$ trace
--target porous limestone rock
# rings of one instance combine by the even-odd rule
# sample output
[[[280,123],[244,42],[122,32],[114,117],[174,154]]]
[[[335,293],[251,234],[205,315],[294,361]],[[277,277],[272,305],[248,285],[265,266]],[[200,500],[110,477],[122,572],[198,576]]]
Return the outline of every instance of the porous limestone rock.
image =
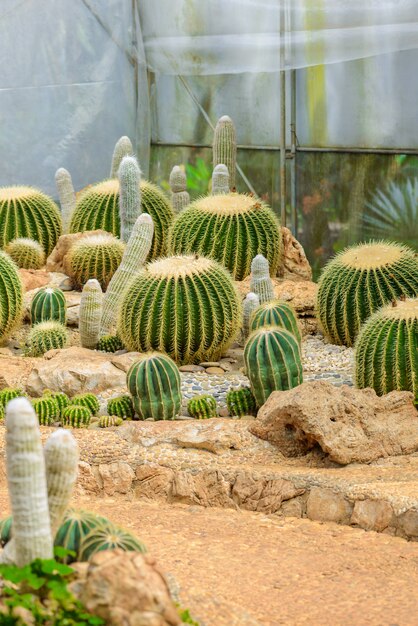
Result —
[[[34,289],[38,289],[45,286],[49,284],[50,278],[49,272],[43,270],[27,269],[19,269],[18,271],[23,284],[23,288],[25,293]]]
[[[294,237],[289,229],[285,227],[281,227],[282,239],[283,244],[282,251],[282,260],[279,267],[278,276],[285,278],[283,279],[312,281],[312,270],[303,248],[299,241]]]

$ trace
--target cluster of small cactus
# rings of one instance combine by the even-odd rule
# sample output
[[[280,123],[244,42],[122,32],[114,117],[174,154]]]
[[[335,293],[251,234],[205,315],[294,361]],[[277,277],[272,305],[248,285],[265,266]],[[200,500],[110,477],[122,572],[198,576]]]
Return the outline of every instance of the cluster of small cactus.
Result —
[[[117,397],[110,399],[107,404],[107,412],[109,416],[114,416],[119,417],[125,419],[131,419],[134,417],[135,413],[131,397],[127,395],[122,395]]]
[[[230,390],[227,394],[226,398],[227,406],[230,415],[241,417],[245,415],[254,415],[257,408],[256,401],[250,388],[246,387],[235,390]]]
[[[106,289],[113,275],[116,271],[121,262],[125,247],[121,241],[109,233],[104,235],[99,233],[86,236],[75,242],[70,251],[69,256],[70,274],[77,288],[82,288],[85,283],[90,279],[97,279],[102,289]]]
[[[141,211],[141,205],[140,170],[136,158],[132,156],[125,156],[122,160],[119,167],[118,174],[120,189],[119,197],[120,219],[120,239],[126,243],[129,239],[136,221]]]
[[[20,269],[40,269],[45,263],[45,253],[43,247],[39,242],[29,238],[18,238],[10,241],[6,246],[5,250]]]
[[[103,293],[99,282],[95,279],[90,279],[85,284],[83,288],[80,302],[79,315],[79,325],[80,341],[83,348],[94,349],[97,345],[99,338],[103,306]]]
[[[31,328],[27,338],[27,354],[34,357],[41,356],[52,349],[61,349],[67,346],[68,339],[68,333],[65,327],[60,322],[54,321],[45,321],[37,324]]]
[[[110,353],[114,353],[120,350],[124,350],[124,345],[120,338],[116,335],[103,335],[99,340],[97,344],[97,350],[104,352]]]
[[[85,407],[90,411],[92,415],[97,415],[100,409],[100,404],[97,396],[92,393],[84,393],[73,396],[70,400],[70,405],[77,405]]]
[[[21,318],[23,307],[23,286],[19,275],[17,266],[5,252],[0,251],[0,340],[6,339],[19,323]]]
[[[301,343],[301,336],[296,315],[294,310],[287,302],[276,300],[272,300],[260,305],[253,313],[250,320],[250,331],[253,331],[259,328],[267,326],[276,326],[284,328],[290,332],[295,336],[299,343]]]
[[[67,320],[66,307],[66,302],[64,294],[61,289],[54,287],[47,287],[39,290],[35,295],[31,304],[30,315],[32,325],[48,321],[57,321],[64,325],[65,325]]]
[[[213,418],[217,417],[217,405],[216,401],[214,397],[210,395],[204,394],[190,399],[187,405],[187,409],[190,416],[197,419],[206,419]]]
[[[99,419],[98,424],[100,428],[105,428],[119,426],[123,423],[123,419],[114,415],[110,415],[106,416],[101,416]]]
[[[234,124],[232,120],[229,116],[225,115],[219,119],[215,127],[213,143],[213,164],[214,168],[219,164],[225,165],[228,169],[230,181],[230,188],[235,188],[236,159],[237,149],[236,136],[236,132]]]
[[[190,196],[187,190],[187,180],[185,172],[176,164],[171,171],[169,179],[169,183],[171,191],[171,199],[174,211],[175,215],[176,214],[183,210],[190,202]]]
[[[43,396],[50,397],[54,399],[58,405],[59,409],[59,414],[61,418],[64,409],[70,404],[70,399],[65,393],[61,392],[54,392],[46,388],[43,392]]]
[[[56,172],[55,177],[55,181],[58,193],[60,203],[63,232],[68,234],[71,217],[76,205],[76,196],[73,185],[71,174],[64,168],[59,168]]]
[[[86,406],[71,404],[63,410],[61,418],[64,426],[75,428],[86,428],[89,426],[92,416],[91,411]]]
[[[60,408],[57,401],[53,396],[48,396],[46,395],[39,398],[32,399],[32,405],[38,418],[40,425],[45,426],[49,426],[60,419]]]
[[[259,254],[252,259],[251,268],[251,275],[250,290],[259,297],[260,304],[273,300],[275,297],[273,283],[270,277],[270,269],[268,260],[263,255]]]
[[[0,392],[0,405],[4,408],[12,399],[26,396],[21,388],[3,388]]]

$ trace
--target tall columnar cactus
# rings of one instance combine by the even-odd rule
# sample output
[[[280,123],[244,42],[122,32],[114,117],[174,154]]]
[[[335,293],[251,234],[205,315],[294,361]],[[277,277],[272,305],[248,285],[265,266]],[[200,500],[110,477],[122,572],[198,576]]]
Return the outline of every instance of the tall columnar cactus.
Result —
[[[113,276],[108,286],[104,298],[100,332],[101,336],[110,334],[115,328],[122,296],[128,285],[142,268],[150,251],[152,244],[154,232],[154,224],[150,215],[143,213],[137,218],[130,237],[128,241],[120,264]]]
[[[418,294],[418,258],[412,250],[401,244],[380,241],[363,244],[345,249],[330,261],[324,268],[318,284],[317,301],[317,313],[325,333],[332,342],[349,346],[353,345],[360,328],[364,321],[374,312],[385,304],[397,299],[401,296],[414,297]]]
[[[95,279],[89,279],[83,287],[80,303],[79,316],[79,328],[81,345],[85,348],[92,349],[96,347],[99,338],[103,304],[103,294],[99,282]]]
[[[47,321],[35,325],[30,331],[27,339],[28,351],[28,355],[36,357],[41,356],[52,349],[61,349],[67,346],[68,338],[68,333],[65,327],[61,323],[54,321]]]
[[[119,334],[127,349],[142,352],[156,350],[167,353],[177,362],[181,364],[215,360],[226,350],[238,333],[241,323],[241,302],[233,281],[227,271],[215,261],[201,257],[178,256],[166,258],[149,263],[130,284],[122,300],[119,321]]]
[[[78,428],[86,428],[89,426],[92,416],[91,411],[87,407],[79,405],[69,405],[63,412],[62,417],[62,421],[63,425],[67,427]]]
[[[181,409],[181,383],[179,369],[172,359],[162,353],[149,353],[141,356],[140,360],[134,363],[130,368],[127,374],[127,387],[133,399],[133,403],[140,420],[151,418],[155,420],[164,420],[175,419]]]
[[[227,407],[231,416],[236,416],[241,417],[245,415],[253,415],[256,411],[256,402],[253,394],[250,388],[246,387],[243,387],[238,389],[229,391],[226,397]]]
[[[250,320],[250,331],[253,331],[261,327],[270,326],[274,326],[283,327],[294,335],[300,344],[301,342],[301,336],[296,314],[293,308],[286,302],[278,300],[272,300],[261,305],[254,311]]]
[[[32,326],[41,322],[52,321],[57,321],[64,325],[66,324],[67,317],[66,313],[67,307],[64,293],[61,289],[53,287],[47,287],[39,290],[35,295],[32,301],[30,312]]]
[[[374,313],[361,327],[355,345],[355,378],[356,386],[360,388],[372,387],[379,396],[394,390],[408,390],[413,392],[416,398],[418,394],[418,298],[397,301],[385,306]]]
[[[69,254],[70,274],[77,288],[81,288],[87,281],[93,278],[97,279],[103,289],[106,289],[111,279],[121,262],[125,247],[123,243],[111,234],[94,234],[85,237],[75,242],[71,249]]]
[[[83,394],[79,394],[72,397],[70,401],[70,405],[77,405],[82,406],[88,408],[92,415],[97,415],[100,409],[100,404],[98,398],[94,394],[90,393],[85,393]]]
[[[169,179],[169,183],[171,191],[171,199],[175,215],[180,212],[190,203],[190,196],[187,190],[187,180],[185,172],[177,165],[172,168]]]
[[[6,253],[0,251],[0,342],[9,336],[10,334],[20,322],[23,308],[23,286],[17,268],[15,264]]]
[[[229,174],[227,166],[223,164],[217,164],[213,170],[212,179],[212,195],[217,195],[228,194],[230,190],[229,178]]]
[[[76,205],[76,196],[73,185],[71,174],[64,168],[59,168],[55,174],[55,181],[60,203],[63,232],[68,234],[71,217]]]
[[[33,239],[27,238],[17,238],[9,242],[6,247],[5,250],[20,269],[39,269],[45,264],[45,253],[41,244]]]
[[[117,178],[119,169],[121,162],[124,157],[133,155],[134,153],[133,146],[128,136],[123,136],[116,142],[113,154],[111,167],[110,174],[111,179]]]
[[[54,422],[58,420],[60,416],[60,409],[58,404],[56,400],[51,396],[43,396],[40,398],[36,398],[32,401],[32,405],[38,418],[40,425],[45,426],[51,426]]]
[[[249,378],[252,391],[256,399],[258,406],[263,406],[272,392],[277,390],[284,391],[303,383],[303,375],[299,345],[294,335],[284,329],[274,327],[258,329],[251,334],[247,341],[244,351],[244,356],[246,367],[246,372]]]
[[[61,234],[62,229],[60,212],[53,200],[39,190],[31,187],[16,186],[0,188],[0,247],[4,248],[11,240],[23,237],[39,241],[48,257]]]
[[[110,399],[107,404],[107,412],[109,416],[113,416],[120,417],[124,419],[128,418],[132,419],[135,413],[131,397],[127,395],[122,395],[117,397]]]
[[[269,262],[262,254],[258,254],[253,260],[251,264],[251,278],[250,287],[251,291],[257,294],[261,304],[273,300],[275,297],[273,285],[272,281],[270,277]]]
[[[214,167],[219,164],[224,164],[228,169],[230,180],[230,185],[231,189],[235,187],[236,183],[235,184],[237,146],[236,139],[236,132],[234,124],[232,120],[229,116],[225,115],[220,118],[217,123],[215,128],[213,144],[213,165]]]
[[[120,239],[126,243],[129,239],[136,221],[141,211],[141,197],[140,180],[141,174],[139,166],[135,157],[131,156],[127,156],[122,159],[118,172],[120,190],[119,196],[120,218]]]
[[[260,301],[258,295],[253,292],[249,292],[244,300],[243,305],[243,334],[244,338],[247,338],[250,331],[250,320],[253,313],[258,307],[260,305]]]
[[[119,237],[120,233],[119,194],[119,181],[115,179],[102,182],[91,187],[80,196],[71,220],[70,232],[74,233],[100,229],[105,230]],[[142,213],[147,213],[152,217],[155,229],[154,236],[149,256],[149,260],[160,257],[166,253],[169,228],[173,220],[174,214],[171,205],[161,190],[156,186],[149,182],[141,180],[141,205]]]
[[[196,419],[202,419],[217,418],[217,405],[216,401],[214,397],[210,395],[204,394],[190,399],[187,405],[187,409],[190,416]]]
[[[177,216],[170,230],[169,243],[169,253],[182,254],[197,253],[217,260],[230,270],[235,280],[243,280],[251,272],[251,262],[255,255],[262,253],[267,257],[272,275],[276,273],[280,260],[282,241],[278,220],[271,209],[260,200],[248,195],[233,193],[229,194],[205,196],[195,201]]]

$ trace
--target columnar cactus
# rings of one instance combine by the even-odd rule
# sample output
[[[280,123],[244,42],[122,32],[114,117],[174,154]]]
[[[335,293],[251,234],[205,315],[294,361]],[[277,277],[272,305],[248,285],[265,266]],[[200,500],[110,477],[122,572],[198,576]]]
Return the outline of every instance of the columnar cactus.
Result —
[[[51,426],[54,422],[58,420],[60,416],[60,409],[58,404],[56,400],[51,396],[44,396],[32,400],[32,405],[38,418],[40,425],[45,426]]]
[[[141,198],[140,179],[141,173],[136,158],[132,156],[127,156],[122,159],[118,172],[120,190],[119,196],[120,218],[120,239],[126,243],[130,237],[135,223],[141,211]]]
[[[142,355],[140,359],[131,366],[127,374],[127,387],[133,399],[133,403],[139,418],[143,420],[150,418],[157,420],[175,419],[181,408],[181,383],[179,370],[173,360],[166,355],[154,352]]]
[[[53,287],[47,287],[39,290],[35,295],[32,301],[30,310],[31,322],[33,326],[41,322],[52,321],[57,321],[66,326],[67,317],[66,310],[67,312],[65,296],[61,289]]]
[[[223,164],[217,164],[213,170],[212,179],[212,195],[217,195],[228,194],[230,190],[229,179],[229,174],[227,166]]]
[[[253,292],[249,292],[244,300],[243,305],[243,334],[244,338],[247,338],[250,331],[250,320],[253,313],[258,307],[260,305],[260,301],[258,295]]]
[[[45,253],[41,244],[33,239],[27,238],[18,238],[10,241],[6,246],[5,250],[20,269],[40,269],[45,263]]]
[[[122,296],[127,286],[138,273],[143,266],[150,251],[152,244],[154,232],[154,224],[150,215],[143,213],[137,218],[130,237],[128,241],[120,264],[113,276],[107,288],[104,298],[100,335],[108,335],[114,329]]]
[[[110,399],[107,404],[107,412],[109,416],[113,416],[120,417],[124,419],[128,418],[131,419],[134,417],[135,413],[131,397],[127,395],[123,395]]]
[[[111,234],[94,234],[85,237],[75,242],[71,249],[69,254],[70,274],[77,288],[81,288],[88,280],[93,278],[97,279],[103,289],[106,289],[111,279],[121,262],[125,247],[123,243]]]
[[[227,271],[215,261],[201,257],[179,256],[158,260],[148,264],[129,285],[129,289],[124,295],[120,311],[119,324],[119,334],[127,349],[142,352],[155,350],[167,353],[177,362],[181,364],[215,360],[227,349],[239,331],[241,323],[241,305],[239,296],[231,278]]]
[[[66,329],[61,323],[54,321],[47,321],[35,325],[30,331],[27,339],[28,355],[36,357],[41,356],[52,349],[61,349],[67,346],[68,338],[68,333]]]
[[[193,202],[177,216],[170,230],[169,243],[169,251],[173,254],[183,254],[196,253],[215,259],[226,267],[236,280],[242,280],[251,272],[251,262],[256,254],[263,253],[269,259],[272,276],[276,273],[279,264],[282,244],[279,223],[272,210],[260,200],[248,195],[232,193],[231,194],[206,196]]]
[[[237,148],[235,127],[233,121],[229,116],[225,115],[220,118],[217,123],[215,128],[213,144],[213,165],[214,167],[219,164],[224,164],[228,169],[231,189],[235,187],[236,160]]]
[[[0,405],[2,405],[4,409],[6,406],[12,399],[25,396],[24,391],[20,388],[3,388],[0,392]]]
[[[70,405],[77,405],[82,406],[88,408],[92,415],[97,415],[100,408],[100,404],[98,398],[94,394],[90,393],[80,394],[76,395],[70,399]]]
[[[101,416],[99,419],[98,424],[100,428],[116,427],[121,425],[123,423],[123,419],[114,415],[110,415],[106,416]]]
[[[50,390],[47,389],[43,391],[43,395],[48,397],[52,397],[57,403],[59,408],[59,415],[62,416],[62,414],[65,408],[70,404],[70,400],[69,398],[65,393],[61,392],[54,392]]]
[[[262,254],[258,254],[252,261],[251,266],[251,278],[250,287],[251,291],[257,294],[259,298],[260,304],[273,300],[275,297],[273,285],[270,275],[269,262]]]
[[[361,327],[355,345],[355,378],[356,386],[360,388],[372,387],[378,395],[386,394],[393,390],[408,390],[413,392],[416,398],[418,394],[418,298],[396,301],[376,311]]]
[[[23,306],[23,286],[16,265],[6,253],[0,251],[0,341],[4,340],[15,328],[19,323],[21,318]]]
[[[326,335],[333,343],[352,346],[363,322],[373,313],[385,304],[397,299],[401,296],[414,297],[418,294],[418,258],[413,251],[404,245],[381,241],[363,244],[345,249],[329,262],[324,268],[318,284],[317,301],[317,313]]]
[[[169,183],[171,191],[171,200],[175,214],[181,212],[190,202],[190,196],[187,190],[187,180],[185,172],[176,164],[171,171],[169,179]]]
[[[237,416],[241,417],[245,415],[254,415],[256,411],[256,402],[253,394],[250,388],[246,387],[235,390],[231,390],[227,393],[226,400],[228,410],[231,416]]]
[[[250,320],[250,331],[253,331],[261,327],[270,326],[274,326],[283,327],[294,335],[300,344],[301,342],[301,336],[296,314],[293,308],[286,302],[278,300],[272,300],[261,305],[254,311]]]
[[[79,325],[80,339],[82,347],[90,349],[94,349],[98,343],[100,331],[100,327],[102,315],[103,303],[103,293],[99,282],[95,279],[90,279],[84,285],[80,301],[79,318]]]
[[[120,350],[124,350],[124,344],[117,335],[103,335],[99,340],[97,344],[97,350],[109,353],[114,353]]]
[[[217,417],[217,404],[215,399],[213,396],[204,394],[193,398],[188,402],[187,407],[188,412],[191,417],[198,419],[206,419],[213,418]]]
[[[73,185],[71,174],[64,168],[59,168],[55,174],[55,181],[60,203],[63,232],[68,234],[71,217],[76,205],[76,196]]]
[[[133,155],[134,153],[133,146],[128,136],[123,136],[116,142],[113,154],[111,167],[110,174],[111,179],[117,178],[119,169],[121,162],[124,157]]]
[[[65,427],[79,428],[87,428],[90,423],[92,415],[90,410],[87,407],[79,405],[69,405],[63,412],[62,417],[62,421]]]
[[[303,375],[299,345],[294,335],[284,329],[276,327],[258,329],[251,334],[245,346],[244,353],[246,372],[249,378],[252,391],[259,407],[265,403],[272,392],[277,390],[284,391],[303,383]]]

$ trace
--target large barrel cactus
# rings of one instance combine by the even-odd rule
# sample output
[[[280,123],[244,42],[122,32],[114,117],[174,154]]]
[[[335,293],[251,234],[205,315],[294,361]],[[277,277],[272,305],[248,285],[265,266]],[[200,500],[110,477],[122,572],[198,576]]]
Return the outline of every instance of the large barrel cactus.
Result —
[[[355,378],[356,386],[360,388],[372,387],[379,396],[394,390],[410,390],[418,398],[418,298],[396,301],[382,308],[371,316],[361,328],[355,346]]]
[[[249,195],[232,193],[207,196],[199,199],[192,203],[179,214],[170,230],[169,252],[179,254],[198,253],[217,260],[230,270],[235,280],[242,280],[251,273],[251,260],[260,253],[267,258],[272,276],[276,274],[279,265],[282,245],[279,223],[272,210],[260,200]]]
[[[150,418],[157,420],[164,420],[175,419],[181,409],[181,382],[179,369],[172,359],[162,353],[149,353],[142,356],[140,360],[134,363],[130,368],[127,374],[127,387],[133,399],[133,404],[140,420]]]
[[[320,321],[326,334],[333,343],[352,346],[363,322],[374,312],[382,306],[401,296],[414,297],[418,294],[418,259],[413,251],[404,245],[387,242],[372,242],[345,249],[326,265],[320,278],[317,296],[317,310]]]
[[[301,337],[297,319],[294,309],[286,302],[278,300],[273,300],[260,305],[253,313],[250,319],[250,332],[261,327],[270,326],[276,326],[285,328],[295,336],[299,343],[301,342]]]
[[[6,338],[13,330],[19,322],[21,317],[23,304],[23,286],[16,265],[6,253],[0,251],[0,341]]]
[[[127,349],[143,352],[154,350],[167,353],[179,364],[198,363],[202,361],[216,360],[230,344],[238,333],[241,322],[241,305],[238,293],[228,272],[217,262],[203,257],[187,256],[177,256],[154,261],[148,264],[129,285],[121,304],[118,333]]]
[[[70,274],[77,288],[82,288],[85,283],[91,279],[97,279],[102,289],[106,289],[121,262],[125,248],[125,244],[109,233],[88,235],[75,242],[71,249],[69,254]]]
[[[31,304],[31,321],[32,325],[47,321],[57,321],[65,325],[66,323],[66,302],[64,293],[60,288],[48,287],[39,290],[35,295]]]
[[[0,247],[4,248],[11,240],[18,238],[28,238],[38,241],[42,246],[48,257],[62,232],[61,216],[58,208],[53,200],[39,190],[31,187],[21,186],[0,188]]]
[[[71,220],[70,233],[83,232],[90,230],[103,229],[119,237],[120,233],[119,190],[119,182],[116,178],[96,184],[89,188],[80,196]],[[166,250],[168,234],[168,230],[174,216],[172,208],[164,194],[158,187],[147,181],[141,181],[140,187],[141,193],[141,207],[142,213],[148,213],[153,219],[155,232],[148,259],[153,259],[163,255]]]
[[[247,376],[249,377],[251,388],[256,399],[258,406],[262,406],[267,400],[271,393],[278,390],[283,391],[293,388],[303,382],[303,375],[299,345],[297,339],[287,330],[276,327],[261,328],[253,332],[247,340],[244,351],[244,355]]]

